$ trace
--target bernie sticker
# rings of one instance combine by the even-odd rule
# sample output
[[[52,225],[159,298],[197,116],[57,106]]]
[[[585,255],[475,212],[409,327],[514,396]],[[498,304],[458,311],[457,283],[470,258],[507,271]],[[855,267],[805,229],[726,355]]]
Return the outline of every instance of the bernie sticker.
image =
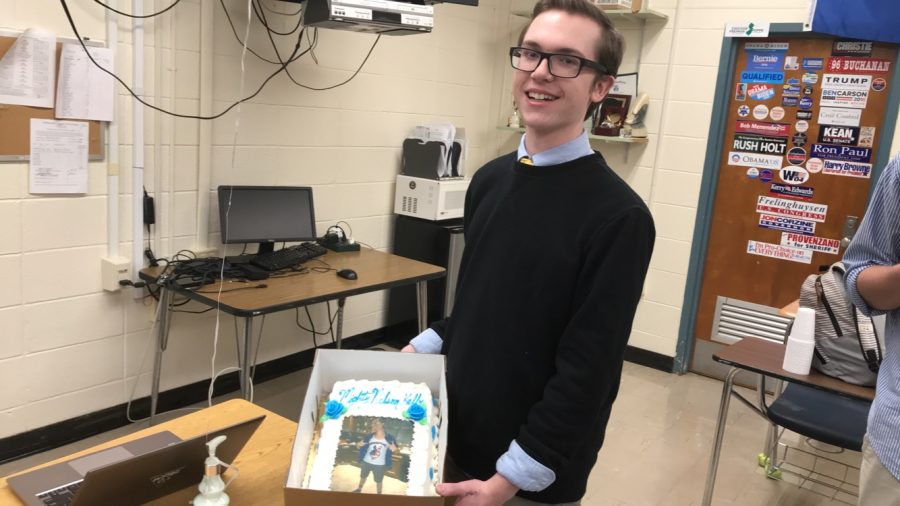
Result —
[[[860,128],[856,127],[822,125],[819,131],[818,142],[826,144],[850,145],[854,146],[858,144],[860,133]]]
[[[806,133],[798,132],[792,136],[792,142],[795,146],[800,147],[805,146],[808,141],[807,135]]]
[[[860,125],[860,120],[862,111],[858,109],[819,107],[818,123],[824,125],[832,125],[856,127]]]
[[[804,186],[788,185],[776,183],[772,183],[770,187],[770,194],[774,194],[793,199],[806,200],[812,200],[814,191],[813,187]]]
[[[840,240],[809,235],[798,234],[793,232],[782,232],[781,245],[789,247],[805,249],[811,251],[829,254],[838,254],[840,247]]]
[[[845,161],[866,163],[870,162],[871,153],[871,149],[863,147],[843,146],[823,144],[813,144],[810,156],[824,159]]]
[[[741,120],[737,120],[735,131],[737,133],[743,133],[765,135],[779,137],[788,137],[790,130],[790,125],[781,123],[771,123]]]
[[[788,152],[786,157],[788,162],[793,165],[802,165],[806,160],[806,152],[803,148],[799,147],[792,147]],[[806,181],[802,181],[794,184],[799,184]]]
[[[814,174],[821,172],[823,168],[823,161],[818,158],[810,158],[807,160],[806,167],[807,171]]]
[[[830,160],[826,159],[823,163],[823,174],[858,178],[869,179],[871,174],[872,165],[868,163],[861,163],[844,161]]]
[[[737,108],[737,113],[739,117],[745,117],[749,116],[750,112],[750,107],[746,105],[742,105]]]
[[[765,214],[761,214],[759,218],[759,226],[763,228],[792,232],[811,235],[815,233],[815,222]]]
[[[751,99],[761,101],[769,100],[775,96],[775,90],[771,85],[767,84],[754,84],[748,87],[748,93]]]
[[[758,104],[753,109],[753,118],[760,120],[766,119],[769,113],[769,110],[767,106],[763,104]]]
[[[757,203],[756,212],[770,214],[819,222],[824,222],[827,216],[828,205],[816,203],[799,201],[766,196],[757,196]]]
[[[872,147],[874,140],[875,133],[876,127],[868,127],[860,127],[858,146],[865,147]]]
[[[747,69],[755,71],[763,71],[780,70],[785,59],[785,53],[782,51],[766,50],[746,50],[747,58]]]
[[[811,264],[812,258],[812,251],[756,241],[748,240],[747,253],[749,254],[802,263],[807,264]]]
[[[784,155],[787,147],[787,139],[780,137],[771,137],[749,134],[735,134],[732,149],[739,151],[763,154]]]
[[[770,111],[770,118],[775,121],[778,121],[783,119],[785,115],[785,112],[783,108],[778,106],[774,106]]]
[[[809,180],[810,175],[803,167],[792,165],[781,168],[779,172],[779,177],[784,183],[792,185],[801,185]]]
[[[891,61],[883,58],[860,58],[838,57],[833,57],[828,59],[827,72],[858,74],[867,74],[876,73],[885,74],[890,72]]]
[[[824,69],[824,58],[803,58],[802,63],[802,69],[807,70],[816,71]]]
[[[782,166],[783,157],[770,155],[748,153],[731,151],[728,158],[728,165],[750,167],[778,169]]]

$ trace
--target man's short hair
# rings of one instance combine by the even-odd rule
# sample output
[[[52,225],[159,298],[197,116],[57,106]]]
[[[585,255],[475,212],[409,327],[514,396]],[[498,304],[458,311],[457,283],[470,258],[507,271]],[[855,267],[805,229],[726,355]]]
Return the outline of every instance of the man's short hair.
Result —
[[[543,12],[557,10],[571,14],[584,16],[594,21],[601,29],[601,35],[595,48],[595,55],[585,55],[605,67],[608,71],[610,76],[615,77],[618,73],[624,53],[624,40],[621,33],[617,31],[608,17],[601,9],[588,0],[540,0],[534,7],[531,19],[521,32],[518,39],[518,45],[521,45],[533,19]],[[600,102],[593,102],[588,108],[585,119],[590,119]],[[594,83],[605,76],[598,74]]]

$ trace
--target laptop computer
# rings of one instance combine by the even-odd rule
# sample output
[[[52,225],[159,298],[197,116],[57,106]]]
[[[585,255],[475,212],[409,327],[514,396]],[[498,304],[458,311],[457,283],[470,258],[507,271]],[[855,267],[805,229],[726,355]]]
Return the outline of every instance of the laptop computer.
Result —
[[[32,506],[76,506],[106,504],[128,505],[142,504],[188,487],[198,485],[204,473],[204,462],[208,454],[206,442],[220,435],[226,435],[227,439],[217,448],[216,455],[222,461],[231,463],[264,419],[264,415],[186,440],[181,440],[171,432],[165,431],[71,460],[8,478],[9,486],[25,504]]]

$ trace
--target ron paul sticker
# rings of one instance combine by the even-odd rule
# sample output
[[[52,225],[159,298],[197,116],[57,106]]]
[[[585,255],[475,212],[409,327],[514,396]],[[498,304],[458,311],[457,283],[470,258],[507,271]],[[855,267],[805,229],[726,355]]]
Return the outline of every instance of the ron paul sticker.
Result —
[[[810,156],[826,159],[856,162],[870,162],[871,149],[862,147],[842,146],[823,144],[813,144],[811,150]]]
[[[860,136],[860,129],[857,127],[821,125],[817,139],[820,143],[831,144],[850,145],[857,146]]]
[[[781,245],[784,246],[803,249],[829,254],[838,254],[840,247],[840,240],[814,236],[815,235],[805,235],[792,232],[782,232]]]
[[[750,240],[747,247],[747,253],[755,255],[796,262],[810,264],[812,260],[812,251],[803,249],[790,247]]]

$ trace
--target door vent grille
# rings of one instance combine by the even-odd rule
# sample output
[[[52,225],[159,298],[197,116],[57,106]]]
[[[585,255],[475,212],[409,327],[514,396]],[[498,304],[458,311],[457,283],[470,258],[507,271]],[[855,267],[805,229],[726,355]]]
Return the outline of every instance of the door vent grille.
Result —
[[[716,342],[731,344],[749,336],[782,343],[793,319],[780,315],[777,308],[762,305],[736,299],[719,296],[717,300],[711,339]]]

